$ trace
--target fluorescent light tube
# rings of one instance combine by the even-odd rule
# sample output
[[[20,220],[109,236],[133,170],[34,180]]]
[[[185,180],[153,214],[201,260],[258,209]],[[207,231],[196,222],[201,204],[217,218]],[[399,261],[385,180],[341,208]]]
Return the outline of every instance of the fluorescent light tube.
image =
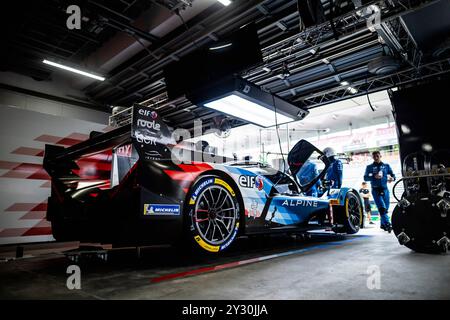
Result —
[[[216,0],[225,6],[227,6],[231,4],[231,1],[229,0]]]
[[[205,104],[203,104],[207,107],[218,111],[255,124],[264,127],[275,126],[275,112],[265,107],[236,95],[232,94],[232,95],[227,96]],[[279,113],[277,113],[277,123],[281,124],[293,121],[294,119]]]
[[[218,50],[228,47],[232,45],[232,43],[227,43],[229,44],[226,44],[214,47],[210,47],[209,50]]]
[[[70,67],[57,63],[47,60],[43,60],[42,62],[48,65],[49,65],[62,69],[72,72],[89,77],[100,81],[104,81],[106,79],[103,77],[99,76],[83,71]]]

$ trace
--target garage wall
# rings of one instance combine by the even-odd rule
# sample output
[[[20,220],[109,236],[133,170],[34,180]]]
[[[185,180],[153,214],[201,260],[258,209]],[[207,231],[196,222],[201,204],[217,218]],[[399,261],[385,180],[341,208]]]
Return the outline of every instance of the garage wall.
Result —
[[[108,114],[79,107],[52,101],[9,91],[1,90],[0,95],[0,238],[0,244],[52,241],[50,224],[45,220],[47,198],[50,193],[50,179],[42,167],[43,151],[46,143],[55,144],[66,147],[82,141],[88,138],[90,131],[103,131],[107,129]]]
[[[78,106],[33,96],[0,88],[0,105],[8,106],[27,110],[46,114],[83,120],[84,120],[107,125],[109,114],[104,112],[93,110]]]

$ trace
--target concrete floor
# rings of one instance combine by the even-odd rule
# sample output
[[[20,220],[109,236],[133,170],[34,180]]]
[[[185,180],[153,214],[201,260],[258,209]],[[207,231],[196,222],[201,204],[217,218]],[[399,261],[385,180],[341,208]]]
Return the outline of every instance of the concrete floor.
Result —
[[[107,262],[94,259],[80,260],[82,289],[69,291],[66,286],[66,267],[72,263],[60,251],[41,253],[37,256],[0,263],[0,299],[44,299],[48,298],[65,299],[344,299],[450,299],[450,255],[430,255],[415,253],[397,243],[395,236],[374,228],[362,230],[358,235],[342,237],[330,234],[316,234],[309,240],[296,240],[287,237],[240,239],[240,244],[223,257],[212,259],[181,257],[171,248],[150,248],[143,250],[141,258],[137,259],[133,250],[122,250],[112,251]],[[155,277],[229,263],[246,259],[265,257],[281,253],[288,254],[263,261],[217,271],[153,283]],[[380,271],[379,289],[369,289],[367,285],[369,275],[367,270],[376,270],[378,267]]]

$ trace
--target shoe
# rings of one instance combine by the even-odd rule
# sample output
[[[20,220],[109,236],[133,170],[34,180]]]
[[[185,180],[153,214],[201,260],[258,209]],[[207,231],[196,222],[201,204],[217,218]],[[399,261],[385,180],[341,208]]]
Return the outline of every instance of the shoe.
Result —
[[[389,233],[393,232],[392,231],[392,227],[391,224],[389,224],[387,225],[385,230]]]
[[[373,225],[376,224],[372,221],[370,221],[369,224]]]

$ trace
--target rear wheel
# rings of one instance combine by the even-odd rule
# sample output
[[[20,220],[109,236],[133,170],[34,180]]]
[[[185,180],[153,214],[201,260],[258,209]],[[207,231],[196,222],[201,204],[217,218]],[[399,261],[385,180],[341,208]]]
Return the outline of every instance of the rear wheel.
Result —
[[[346,231],[348,234],[352,234],[357,233],[360,229],[363,217],[363,210],[361,202],[359,196],[352,192],[348,192],[346,196],[345,204],[345,208],[347,219],[345,224]]]
[[[199,179],[192,188],[186,208],[186,221],[185,225],[187,237],[191,239],[188,242],[197,250],[212,253],[217,253],[226,249],[232,244],[236,237],[239,228],[240,220],[240,210],[238,197],[234,189],[223,178],[216,176],[206,176]]]
[[[360,229],[363,217],[363,207],[360,199],[358,195],[353,191],[349,191],[346,195],[344,206],[340,208],[342,208],[342,222],[343,228],[338,228],[334,230],[337,233],[342,233],[353,234],[357,233]]]

